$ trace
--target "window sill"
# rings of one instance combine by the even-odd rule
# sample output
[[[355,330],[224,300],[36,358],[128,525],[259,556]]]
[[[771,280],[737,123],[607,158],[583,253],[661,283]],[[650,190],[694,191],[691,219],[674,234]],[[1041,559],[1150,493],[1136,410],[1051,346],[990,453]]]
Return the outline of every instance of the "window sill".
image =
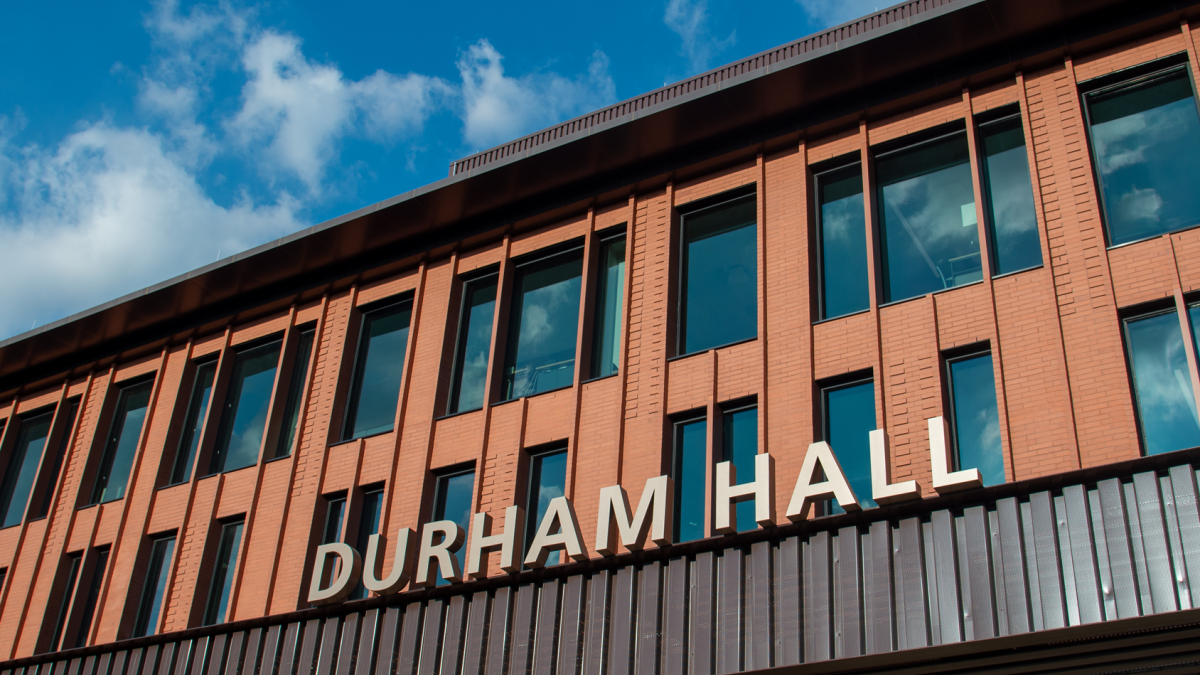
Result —
[[[1176,229],[1168,231],[1160,234],[1148,236],[1114,245],[1106,246],[1109,251],[1161,238],[1167,236],[1200,228],[1200,222],[1199,222]],[[1105,233],[1107,236],[1107,223]]]
[[[556,388],[507,400],[492,404],[492,408],[522,400],[520,399],[530,399],[570,389],[575,386],[572,384]]]
[[[934,291],[924,294],[880,304],[878,308],[890,307],[928,297],[952,292],[960,289],[967,288],[982,284],[983,279],[945,289]]]
[[[861,310],[824,319],[817,320],[812,323],[813,326],[834,322],[851,317],[862,315],[870,312],[869,306],[868,308]]]
[[[580,381],[580,386],[584,385],[605,380],[616,377],[621,373],[618,371],[613,373],[596,377],[586,380]]]
[[[286,455],[278,456],[272,458],[267,460],[264,460],[263,464],[269,464],[292,458],[295,454],[294,452]]]
[[[671,357],[667,359],[668,363],[689,358],[710,352],[728,348],[751,342],[758,341],[758,336],[748,338],[732,342],[677,356]]]
[[[434,421],[437,422],[467,415],[481,411],[484,407],[479,407],[448,414],[435,418]]]
[[[993,280],[1010,277],[1034,270],[1042,269],[1046,266],[1044,264],[1041,264],[1033,266],[995,275],[992,278]]]
[[[173,483],[167,484],[156,489],[160,491],[187,485],[191,482],[190,478],[189,480]]]
[[[362,440],[366,440],[392,433],[396,430],[392,428],[386,430],[354,437],[344,439],[336,443],[332,447]]]

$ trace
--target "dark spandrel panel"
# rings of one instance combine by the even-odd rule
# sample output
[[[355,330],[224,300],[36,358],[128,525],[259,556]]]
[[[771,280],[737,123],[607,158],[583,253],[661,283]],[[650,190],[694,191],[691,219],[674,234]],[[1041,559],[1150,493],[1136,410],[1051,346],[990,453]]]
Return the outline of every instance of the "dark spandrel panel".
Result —
[[[662,564],[655,561],[644,565],[638,573],[637,626],[637,654],[635,668],[639,675],[659,672],[659,651],[661,643],[661,618]]]
[[[802,645],[803,627],[801,617],[802,607],[800,539],[794,536],[781,541],[779,545],[778,594],[776,601],[779,618],[778,632],[780,639],[780,645],[777,661],[778,665],[794,665],[802,662]]]

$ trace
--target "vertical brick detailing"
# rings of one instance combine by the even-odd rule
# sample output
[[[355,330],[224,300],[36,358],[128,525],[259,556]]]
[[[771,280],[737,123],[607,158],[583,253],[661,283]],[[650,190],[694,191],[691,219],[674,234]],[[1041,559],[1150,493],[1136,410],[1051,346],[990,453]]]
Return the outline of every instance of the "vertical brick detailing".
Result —
[[[915,479],[923,485],[927,494],[931,489],[931,473],[926,419],[943,414],[938,332],[934,296],[926,296],[903,303],[881,308],[879,314],[883,359],[882,368],[884,375],[882,387],[876,378],[877,388],[882,388],[888,402],[885,419],[886,427],[891,442],[893,482]]]

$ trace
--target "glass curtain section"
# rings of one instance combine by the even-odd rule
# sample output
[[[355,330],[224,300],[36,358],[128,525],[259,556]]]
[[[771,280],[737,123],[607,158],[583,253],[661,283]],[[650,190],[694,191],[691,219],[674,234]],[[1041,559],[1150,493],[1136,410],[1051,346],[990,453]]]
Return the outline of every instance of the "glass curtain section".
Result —
[[[676,422],[674,430],[672,473],[675,484],[675,525],[676,543],[704,538],[705,534],[707,463],[707,420],[701,419]]]
[[[1200,175],[1200,122],[1191,83],[1186,70],[1183,67],[1088,93],[1085,99],[1095,171],[1099,182],[1110,246],[1164,234],[1200,223],[1200,192],[1195,187],[1195,177]]]
[[[572,385],[574,377],[582,272],[582,249],[580,248],[517,266],[511,305],[503,381],[503,400],[510,400]]]
[[[736,482],[740,484],[754,481],[756,476],[755,458],[758,453],[758,421],[757,408],[752,407],[723,413],[723,461],[730,461],[736,470]],[[742,501],[736,505],[736,526],[738,531],[758,529],[758,525],[755,519],[755,501]]]
[[[21,418],[17,442],[11,453],[2,483],[0,483],[0,527],[8,527],[20,524],[23,520],[39,465],[49,436],[54,415],[52,411],[34,416]]]
[[[190,399],[170,479],[170,484],[179,484],[190,480],[195,457],[201,442],[202,431],[209,407],[217,364],[214,360],[197,366]]]
[[[47,475],[44,481],[40,499],[35,510],[29,517],[33,518],[41,518],[47,516],[53,503],[56,488],[66,454],[70,447],[75,429],[75,422],[81,400],[77,397],[68,401],[59,442],[52,455],[48,456],[44,464]]]
[[[92,504],[107,502],[124,497],[138,442],[146,416],[153,382],[148,381],[123,387],[119,390],[118,399],[98,471],[90,502]]]
[[[626,238],[623,234],[601,240],[599,274],[596,290],[594,327],[595,333],[593,338],[590,377],[595,378],[616,374],[619,370],[625,272]]]
[[[1161,313],[1127,319],[1124,325],[1135,399],[1145,453],[1151,455],[1200,446],[1200,427],[1183,340],[1183,333],[1176,311]]]
[[[257,464],[268,421],[267,417],[275,384],[282,342],[278,340],[268,344],[238,352],[236,356],[222,411],[220,429],[211,459],[210,474],[231,471]]]
[[[1042,262],[1040,243],[1030,174],[1021,118],[1019,114],[980,125],[979,130],[984,158],[983,172],[990,233],[994,275],[1004,274],[1040,266]]]
[[[315,328],[308,328],[300,332],[297,342],[297,349],[292,366],[290,381],[274,456],[276,458],[289,456],[292,452],[296,438],[297,427],[315,339]]]
[[[820,318],[827,319],[866,310],[869,306],[869,282],[867,264],[867,245],[861,164],[855,164],[818,174],[816,178],[818,198],[818,230],[820,258]]]
[[[498,275],[492,274],[484,277],[464,282],[463,303],[458,333],[451,391],[447,414],[453,414],[482,408],[486,394],[486,378],[489,361],[497,292]]]
[[[679,343],[679,354],[689,354],[753,338],[757,336],[757,203],[754,197],[747,197],[692,213],[683,216],[682,294]]]
[[[565,495],[565,485],[567,458],[567,452],[565,450],[533,455],[530,459],[530,473],[529,492],[526,510],[528,519],[526,542],[526,551],[536,534],[551,500]],[[549,553],[546,564],[553,565],[562,562],[562,551]]]
[[[211,625],[225,622],[235,571],[243,526],[242,520],[222,525],[221,536],[202,625]]]
[[[433,521],[450,520],[469,532],[473,497],[474,471],[467,471],[448,475],[439,476],[437,480],[433,517]],[[466,542],[455,554],[461,567],[465,565],[465,560],[467,547]],[[439,566],[437,581],[438,586],[448,583],[441,575]]]
[[[382,489],[374,489],[364,492],[360,511],[358,529],[355,545],[356,550],[365,557],[370,536],[379,533],[381,522],[383,499],[384,494]],[[360,580],[355,589],[348,599],[358,599],[367,597],[368,592]]]
[[[882,230],[884,302],[898,301],[982,280],[977,220],[966,132],[958,132],[909,147],[876,156],[880,220]]]
[[[109,556],[108,548],[96,551],[95,558],[96,558],[80,611],[78,628],[74,632],[73,639],[70,644],[63,643],[62,649],[86,647],[103,582]],[[85,591],[81,586],[78,591]]]
[[[412,303],[408,300],[364,313],[361,335],[346,417],[345,440],[353,439],[388,432],[393,429],[403,375],[403,369],[411,316]]]
[[[872,499],[869,432],[877,429],[873,380],[827,387],[822,389],[824,440],[828,443],[862,508],[872,508],[878,505]],[[832,499],[826,503],[828,513],[845,513],[844,509]]]
[[[173,556],[175,537],[157,537],[153,542],[132,637],[139,637],[154,634],[158,625],[168,578],[169,566]]]
[[[947,361],[947,368],[950,384],[951,420],[956,461],[955,470],[974,468],[979,470],[985,487],[1006,482],[991,353],[984,353]]]
[[[82,563],[82,552],[69,555],[67,563],[66,575],[64,579],[64,585],[58,609],[54,632],[52,636],[48,651],[57,651],[63,638],[63,634],[66,627],[71,601],[74,596]]]

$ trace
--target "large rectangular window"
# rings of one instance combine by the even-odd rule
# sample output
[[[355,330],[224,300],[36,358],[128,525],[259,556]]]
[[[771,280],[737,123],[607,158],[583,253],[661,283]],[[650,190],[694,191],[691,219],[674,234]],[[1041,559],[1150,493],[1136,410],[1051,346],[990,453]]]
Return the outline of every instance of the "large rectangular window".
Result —
[[[574,380],[582,269],[582,247],[545,257],[520,263],[516,270],[506,349],[503,386],[504,400],[510,400],[572,385]]]
[[[757,407],[750,406],[724,411],[722,423],[723,430],[722,461],[730,461],[736,470],[736,482],[740,484],[753,481],[756,477],[755,457],[758,453],[758,422]],[[748,500],[736,504],[736,526],[738,531],[758,529],[758,525],[755,516],[755,502]]]
[[[232,590],[243,527],[243,520],[222,524],[218,549],[202,624],[206,626],[225,622]]]
[[[276,340],[266,344],[239,351],[236,355],[230,380],[221,412],[221,423],[211,459],[210,474],[231,471],[257,464],[268,421],[267,417],[275,384],[282,341]]]
[[[208,414],[217,364],[215,360],[196,365],[190,398],[173,465],[169,484],[179,484],[190,480],[196,455],[200,446],[203,427]]]
[[[393,429],[403,375],[405,353],[407,346],[412,307],[410,300],[395,303],[364,311],[361,334],[347,408],[344,439],[348,440],[388,432]]]
[[[498,275],[494,273],[464,282],[464,286],[452,378],[452,383],[447,414],[453,414],[482,408],[486,397],[486,379],[489,362],[498,283]]]
[[[977,352],[946,360],[947,376],[950,385],[951,431],[955,462],[954,470],[979,469],[985,487],[1005,483],[1005,473],[991,352]]]
[[[965,131],[958,131],[912,145],[876,154],[880,227],[882,231],[884,302],[898,301],[982,280],[982,273],[975,200],[970,164],[968,143]]]
[[[1185,349],[1183,331],[1176,312],[1172,310],[1127,318],[1124,323],[1125,340],[1131,369],[1135,403],[1145,454],[1151,455],[1200,446],[1200,426]]]
[[[529,467],[529,482],[526,512],[528,517],[526,544],[527,550],[534,537],[552,499],[565,495],[567,460],[567,450],[555,450],[531,455]],[[561,562],[562,554],[560,550],[549,554],[546,565],[553,565]]]
[[[147,414],[152,387],[151,380],[120,387],[117,403],[97,473],[91,497],[90,504],[103,503],[124,497],[142,429]]]
[[[857,163],[819,173],[815,176],[818,199],[817,217],[819,246],[820,318],[825,319],[846,315],[869,309],[869,287],[866,227],[861,164]]]
[[[831,448],[861,507],[872,508],[877,505],[872,499],[872,485],[870,471],[870,450],[869,433],[877,428],[873,379],[861,379],[822,387],[821,391],[822,411],[822,438]],[[826,503],[826,510],[830,513],[844,513],[844,509],[833,500]]]
[[[169,569],[175,546],[175,536],[163,536],[153,540],[145,578],[139,603],[132,637],[140,637],[154,634],[157,629],[165,595]]]
[[[979,133],[984,157],[983,166],[983,179],[988,215],[993,275],[999,275],[1040,266],[1042,262],[1039,235],[1026,147],[1020,113],[1016,110],[1013,114],[979,124]]]
[[[433,516],[432,521],[449,520],[459,525],[465,532],[469,532],[473,499],[474,470],[467,470],[439,475],[436,480]],[[465,564],[465,560],[467,547],[465,543],[456,554],[461,569]],[[447,583],[441,575],[439,567],[437,581],[438,586]]]
[[[94,550],[90,573],[86,584],[80,583],[72,612],[78,617],[78,624],[64,640],[61,649],[70,649],[86,646],[89,638],[96,609],[104,581],[109,554],[109,548]],[[82,598],[78,593],[83,593]]]
[[[1200,122],[1192,85],[1184,63],[1179,66],[1090,91],[1084,97],[1095,172],[1099,182],[1110,246],[1160,235],[1200,223],[1200,191],[1195,189],[1194,177],[1200,174]]]
[[[46,476],[42,481],[40,497],[35,495],[36,509],[30,516],[31,520],[47,516],[53,503],[56,489],[66,455],[71,445],[81,398],[77,397],[68,401],[61,428],[59,440],[52,454],[48,454],[44,463]]]
[[[54,415],[53,411],[19,418],[18,438],[10,456],[0,488],[0,527],[8,527],[20,524],[24,517],[36,475],[49,436]]]
[[[295,358],[293,362],[289,385],[282,416],[282,421],[273,458],[279,458],[291,455],[296,441],[301,406],[307,381],[316,333],[315,327],[301,329],[298,337]]]
[[[621,233],[601,240],[599,255],[599,276],[596,289],[594,327],[590,373],[591,378],[603,377],[617,373],[620,366],[620,353],[625,275],[626,235]]]
[[[685,214],[682,220],[681,300],[680,305],[678,348],[679,354],[689,354],[754,338],[757,334],[757,203],[754,196],[748,196]]]
[[[701,417],[675,422],[673,432],[673,450],[671,474],[675,484],[675,542],[683,542],[705,538],[706,488],[708,477],[707,434],[707,420]]]
[[[382,488],[373,488],[364,491],[359,515],[358,531],[355,541],[356,551],[365,556],[371,535],[380,533],[384,492]],[[360,580],[358,584],[348,599],[358,599],[367,597],[368,592]]]

